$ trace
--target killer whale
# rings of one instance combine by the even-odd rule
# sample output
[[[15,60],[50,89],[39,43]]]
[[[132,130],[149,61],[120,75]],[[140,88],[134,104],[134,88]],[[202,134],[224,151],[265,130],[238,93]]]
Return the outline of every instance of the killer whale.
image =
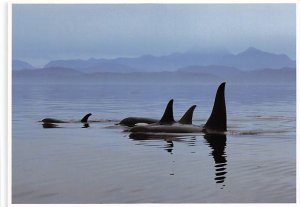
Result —
[[[227,130],[227,120],[226,111],[225,94],[224,96],[225,90],[225,81],[219,85],[216,94],[214,104],[211,114],[209,118],[206,123],[202,126],[195,125],[191,124],[179,123],[174,123],[167,125],[156,124],[152,124],[145,126],[136,126],[130,129],[129,132],[134,133],[199,133],[216,134],[225,133]]]
[[[128,127],[132,127],[139,123],[143,123],[150,124],[156,123],[160,120],[156,119],[143,117],[128,117],[124,119],[119,122],[119,125],[128,126]]]
[[[49,124],[60,123],[70,123],[77,122],[86,123],[88,122],[88,118],[93,114],[89,113],[87,114],[79,121],[67,121],[51,118],[46,118],[41,121],[42,122],[45,124]]]
[[[163,115],[161,119],[160,120],[156,119],[149,118],[143,117],[129,117],[122,120],[121,120],[119,124],[131,127],[134,127],[136,124],[141,123],[152,124],[156,123],[165,124],[170,124],[175,122],[173,115],[173,99],[171,99],[168,103],[166,107]]]
[[[163,115],[159,121],[159,119],[155,119],[143,117],[128,117],[120,121],[119,124],[122,125],[130,127],[132,127],[136,126],[136,124],[140,123],[153,124],[166,125],[176,123],[175,119],[174,121],[173,110],[173,99],[171,99],[168,103],[166,107]],[[193,113],[196,107],[196,105],[193,105],[188,109],[178,122],[178,123],[185,124],[192,124],[192,121]]]

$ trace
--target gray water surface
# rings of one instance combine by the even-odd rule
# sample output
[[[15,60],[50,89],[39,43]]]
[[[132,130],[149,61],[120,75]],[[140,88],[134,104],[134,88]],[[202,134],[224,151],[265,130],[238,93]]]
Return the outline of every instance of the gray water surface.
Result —
[[[296,200],[296,85],[232,85],[227,82],[226,91],[228,130],[227,136],[209,136],[202,134],[189,134],[185,135],[165,134],[154,136],[130,136],[126,129],[114,124],[128,116],[144,116],[154,118],[160,118],[168,101],[174,98],[174,116],[177,121],[192,104],[197,105],[194,115],[194,124],[204,124],[210,114],[218,85],[135,85],[20,84],[13,83],[13,92],[12,141],[13,145],[12,176],[12,203],[208,203],[245,202],[290,203]],[[91,123],[87,129],[80,123],[60,123],[57,128],[43,128],[40,120],[47,117],[57,118],[72,121],[80,120],[88,112],[94,114],[90,117]]]

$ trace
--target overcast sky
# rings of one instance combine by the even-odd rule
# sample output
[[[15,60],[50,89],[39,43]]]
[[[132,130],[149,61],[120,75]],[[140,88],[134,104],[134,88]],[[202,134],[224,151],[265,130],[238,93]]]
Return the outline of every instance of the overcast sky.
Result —
[[[296,47],[296,4],[160,4],[119,4],[115,5],[93,4],[86,5],[82,4],[75,5],[57,4],[32,5],[28,4],[14,4],[13,9],[13,58],[27,61],[35,65],[44,65],[48,60],[59,59],[101,57],[111,58],[122,56],[132,57],[147,54],[160,55],[191,50],[207,48],[225,48],[234,53],[244,50],[250,46],[271,52],[284,53],[294,59]]]

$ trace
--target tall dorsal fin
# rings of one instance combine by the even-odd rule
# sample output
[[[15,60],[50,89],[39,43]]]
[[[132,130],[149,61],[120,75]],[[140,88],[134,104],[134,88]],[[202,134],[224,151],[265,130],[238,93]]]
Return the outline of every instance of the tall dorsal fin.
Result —
[[[167,105],[164,113],[160,121],[158,122],[161,124],[170,124],[175,122],[173,115],[173,99],[171,99]]]
[[[223,82],[218,88],[216,95],[214,104],[212,112],[209,118],[204,127],[205,131],[223,132],[227,131],[227,121],[226,108],[224,92],[225,90],[225,82]]]
[[[182,124],[192,124],[193,113],[196,107],[196,105],[194,105],[190,107],[178,122]]]
[[[93,114],[89,113],[85,115],[81,120],[81,122],[87,122],[89,117]]]

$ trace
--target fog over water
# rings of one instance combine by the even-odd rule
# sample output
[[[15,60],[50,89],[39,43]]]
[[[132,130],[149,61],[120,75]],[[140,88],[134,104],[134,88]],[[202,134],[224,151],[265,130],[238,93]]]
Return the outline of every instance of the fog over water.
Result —
[[[164,55],[176,52],[183,52],[191,50],[213,51],[218,50],[228,50],[234,53],[238,53],[250,46],[277,53],[284,53],[294,59],[295,55],[296,29],[296,4],[158,4],[126,4],[70,5],[64,4],[56,5],[52,4],[34,5],[15,4],[13,8],[13,58],[30,62],[34,65],[39,67],[54,59],[83,58],[111,58],[123,56],[130,57],[148,54],[157,55]]]

